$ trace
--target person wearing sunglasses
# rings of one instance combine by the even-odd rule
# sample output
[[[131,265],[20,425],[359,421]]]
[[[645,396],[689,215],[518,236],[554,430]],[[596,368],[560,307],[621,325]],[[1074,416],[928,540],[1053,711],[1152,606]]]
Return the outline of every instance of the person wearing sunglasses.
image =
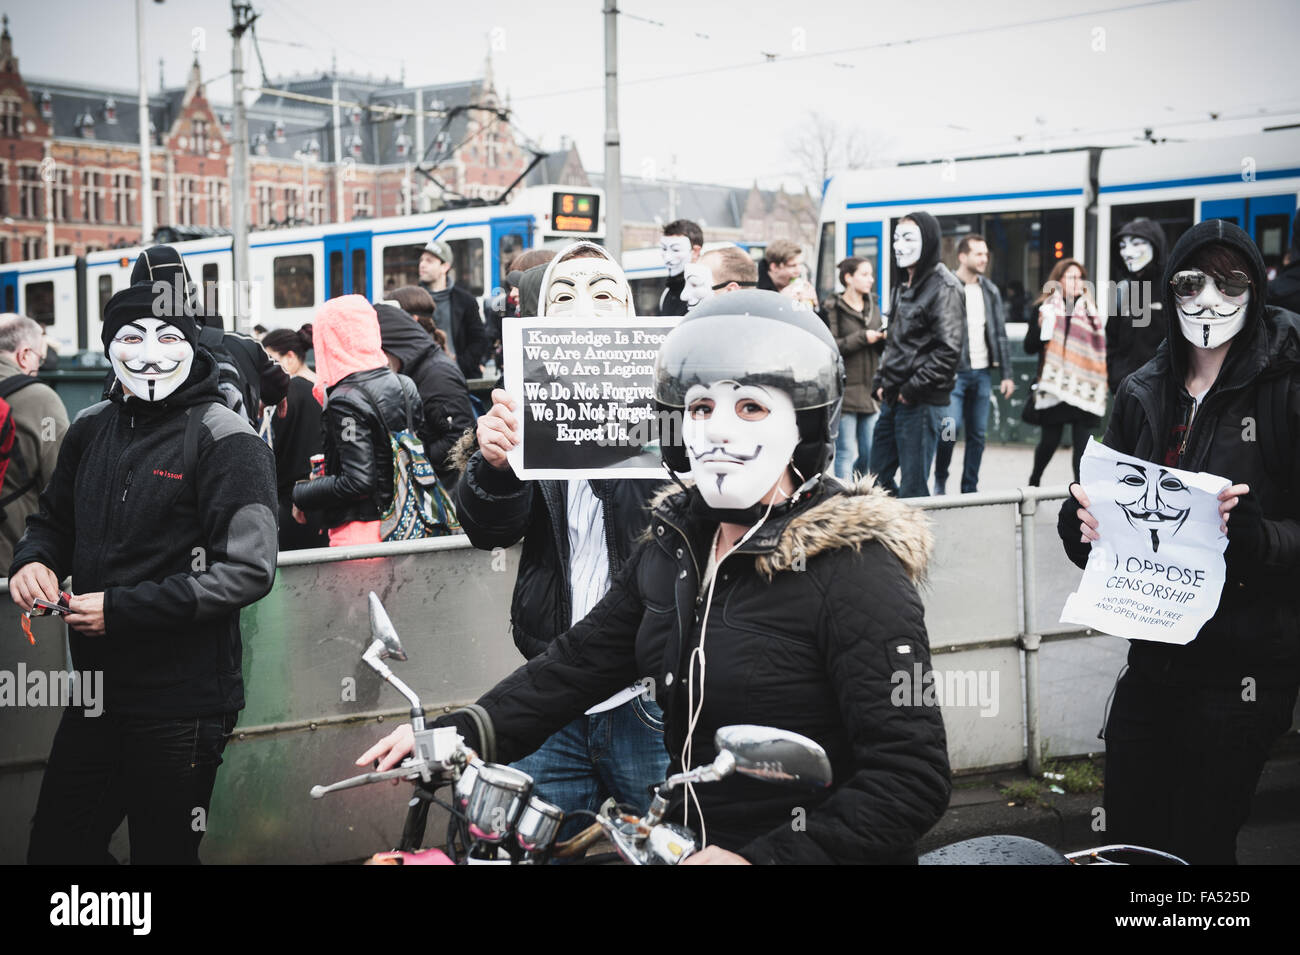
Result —
[[[1220,494],[1221,531],[1226,534],[1226,579],[1217,611],[1187,646],[1132,640],[1126,668],[1118,680],[1103,733],[1106,744],[1105,816],[1107,840],[1161,848],[1196,864],[1234,864],[1238,837],[1271,744],[1290,728],[1300,682],[1300,522],[1294,496],[1300,488],[1300,315],[1264,304],[1264,259],[1246,232],[1230,222],[1216,219],[1195,225],[1176,244],[1163,275],[1164,312],[1169,318],[1165,347],[1121,384],[1103,443],[1116,450],[1167,466],[1222,475],[1233,483]],[[1076,483],[1059,514],[1058,530],[1070,560],[1083,568],[1093,543],[1107,533],[1088,510],[1089,500]]]

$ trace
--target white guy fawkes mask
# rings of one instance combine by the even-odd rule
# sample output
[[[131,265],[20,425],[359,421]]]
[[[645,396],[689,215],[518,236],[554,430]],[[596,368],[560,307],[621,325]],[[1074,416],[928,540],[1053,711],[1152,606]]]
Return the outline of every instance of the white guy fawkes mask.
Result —
[[[145,317],[128,322],[118,330],[109,346],[109,356],[115,374],[129,393],[143,400],[153,402],[167,398],[187,379],[194,359],[194,349],[182,332],[162,319]]]
[[[1154,256],[1154,248],[1148,240],[1135,236],[1125,235],[1119,239],[1119,253],[1128,271],[1132,274],[1138,273],[1152,261]]]
[[[663,236],[660,241],[660,248],[664,263],[670,276],[675,276],[682,273],[690,261],[691,247],[690,239],[684,236]]]
[[[1204,280],[1204,285],[1196,295],[1189,297],[1175,294],[1175,301],[1182,333],[1189,342],[1198,348],[1213,349],[1227,342],[1241,330],[1246,320],[1251,293],[1249,288],[1237,296],[1226,296],[1220,291],[1213,278],[1207,275]]]
[[[714,294],[712,287],[713,283],[712,271],[706,264],[696,262],[688,264],[685,268],[685,284],[680,296],[681,300],[687,304],[688,309],[692,309]]]
[[[554,266],[546,293],[545,315],[550,316],[571,315],[629,317],[633,316],[631,291],[625,277],[606,258],[571,258]]]
[[[800,440],[792,398],[780,389],[746,385],[724,380],[708,386],[694,385],[687,391],[683,436],[692,465],[692,473],[705,503],[715,509],[745,509],[759,502],[780,481]]]
[[[895,229],[893,240],[893,249],[897,265],[901,268],[908,268],[914,266],[919,260],[922,249],[922,238],[920,229],[915,223],[908,221],[899,224]]]

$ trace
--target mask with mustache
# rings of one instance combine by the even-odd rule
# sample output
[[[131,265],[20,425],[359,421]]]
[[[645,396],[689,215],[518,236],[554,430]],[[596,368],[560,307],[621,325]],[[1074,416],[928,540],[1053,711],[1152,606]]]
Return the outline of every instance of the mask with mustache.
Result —
[[[743,385],[734,381],[718,381],[708,386],[694,385],[687,392],[683,436],[699,493],[709,507],[721,510],[741,510],[757,504],[781,479],[800,440],[793,400],[782,390],[753,385]]]
[[[195,350],[181,331],[164,320],[156,318],[137,318],[121,326],[110,343],[108,353],[116,376],[130,394],[149,402],[161,401],[173,393],[189,376]]]

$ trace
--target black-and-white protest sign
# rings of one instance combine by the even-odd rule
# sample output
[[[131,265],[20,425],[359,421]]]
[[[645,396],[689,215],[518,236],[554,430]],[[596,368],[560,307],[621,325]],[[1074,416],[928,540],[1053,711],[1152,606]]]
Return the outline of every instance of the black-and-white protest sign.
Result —
[[[590,318],[560,317],[507,318],[503,321],[502,336],[507,391],[517,400],[522,441],[507,457],[519,479],[664,478],[658,447],[662,427],[680,428],[670,414],[666,423],[655,410],[653,395],[655,360],[661,343],[680,318]]]
[[[1066,601],[1060,622],[1079,624],[1121,637],[1184,645],[1191,642],[1217,609],[1225,579],[1224,552],[1228,539],[1221,533],[1218,494],[1231,483],[1224,477],[1163,466],[1115,451],[1092,439],[1079,466],[1081,481],[1101,538],[1094,542],[1079,588]]]

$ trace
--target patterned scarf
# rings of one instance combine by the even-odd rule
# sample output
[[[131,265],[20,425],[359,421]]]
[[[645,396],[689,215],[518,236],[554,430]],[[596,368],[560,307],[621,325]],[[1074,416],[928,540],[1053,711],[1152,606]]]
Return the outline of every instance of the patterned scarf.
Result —
[[[1082,295],[1077,299],[1067,327],[1065,307],[1061,295],[1055,295],[1040,306],[1040,315],[1054,317],[1053,334],[1045,349],[1043,366],[1035,396],[1035,409],[1043,410],[1064,402],[1096,416],[1104,416],[1108,391],[1104,323],[1093,304]]]

